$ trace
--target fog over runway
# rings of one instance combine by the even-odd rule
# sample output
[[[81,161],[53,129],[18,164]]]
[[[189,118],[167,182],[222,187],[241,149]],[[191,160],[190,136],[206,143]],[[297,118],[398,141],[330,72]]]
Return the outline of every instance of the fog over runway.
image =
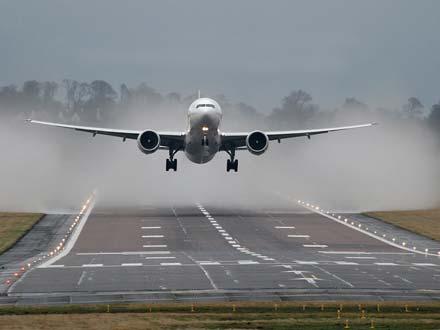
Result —
[[[230,209],[197,204],[190,206],[151,208],[105,212],[97,210],[90,215],[72,249],[66,256],[31,270],[9,290],[9,297],[20,297],[22,303],[37,302],[61,302],[203,300],[235,300],[270,299],[274,300],[311,299],[323,300],[330,299],[437,299],[440,288],[440,258],[397,248],[323,216],[304,209],[284,210]],[[440,245],[425,238],[416,237],[420,246],[426,243],[432,254],[437,254]],[[356,214],[349,218],[368,223],[368,219]],[[384,224],[383,230],[394,231],[398,234],[399,229]],[[379,221],[371,220],[370,226],[381,226]]]

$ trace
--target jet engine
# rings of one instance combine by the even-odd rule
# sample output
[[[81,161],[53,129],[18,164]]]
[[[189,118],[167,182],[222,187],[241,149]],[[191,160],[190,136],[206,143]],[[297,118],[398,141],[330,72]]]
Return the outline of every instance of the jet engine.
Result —
[[[246,140],[246,144],[247,148],[252,154],[256,155],[260,155],[264,153],[267,149],[269,145],[269,140],[268,136],[264,133],[259,131],[254,131],[247,136]]]
[[[138,147],[142,152],[146,154],[150,154],[154,152],[159,148],[160,144],[160,136],[154,131],[150,130],[146,130],[139,135],[137,141]]]

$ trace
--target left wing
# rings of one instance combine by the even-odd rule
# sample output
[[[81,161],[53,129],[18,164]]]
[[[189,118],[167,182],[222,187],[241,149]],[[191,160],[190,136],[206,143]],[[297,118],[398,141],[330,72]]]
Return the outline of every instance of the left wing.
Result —
[[[345,130],[368,127],[378,124],[376,123],[368,123],[368,124],[340,127],[331,128],[315,129],[303,130],[281,131],[262,131],[262,133],[266,134],[269,140],[276,140],[281,141],[281,139],[291,138],[305,136],[309,138],[313,135]],[[232,148],[243,149],[246,145],[246,138],[252,132],[241,132],[237,133],[221,133],[222,141],[222,149],[224,150]]]
[[[98,134],[102,135],[106,135],[118,137],[125,139],[137,139],[142,132],[143,131],[131,130],[126,130],[105,128],[82,126],[71,125],[48,122],[34,120],[28,119],[27,122],[37,124],[49,126],[65,128],[90,133],[94,136]],[[160,137],[160,145],[161,149],[166,149],[171,147],[175,148],[179,147],[183,147],[185,133],[181,132],[162,132],[158,131],[157,133]]]

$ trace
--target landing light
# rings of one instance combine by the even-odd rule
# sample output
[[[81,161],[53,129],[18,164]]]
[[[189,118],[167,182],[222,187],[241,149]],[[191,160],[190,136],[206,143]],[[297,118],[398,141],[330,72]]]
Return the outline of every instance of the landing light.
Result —
[[[210,129],[208,127],[204,126],[202,127],[202,131],[206,132]]]

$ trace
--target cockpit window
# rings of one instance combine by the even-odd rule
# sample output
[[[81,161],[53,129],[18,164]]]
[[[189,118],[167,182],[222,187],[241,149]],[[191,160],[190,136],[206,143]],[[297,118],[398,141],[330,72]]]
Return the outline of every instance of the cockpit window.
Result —
[[[209,107],[214,108],[216,107],[212,104],[199,104],[195,107],[197,108],[202,107]]]

